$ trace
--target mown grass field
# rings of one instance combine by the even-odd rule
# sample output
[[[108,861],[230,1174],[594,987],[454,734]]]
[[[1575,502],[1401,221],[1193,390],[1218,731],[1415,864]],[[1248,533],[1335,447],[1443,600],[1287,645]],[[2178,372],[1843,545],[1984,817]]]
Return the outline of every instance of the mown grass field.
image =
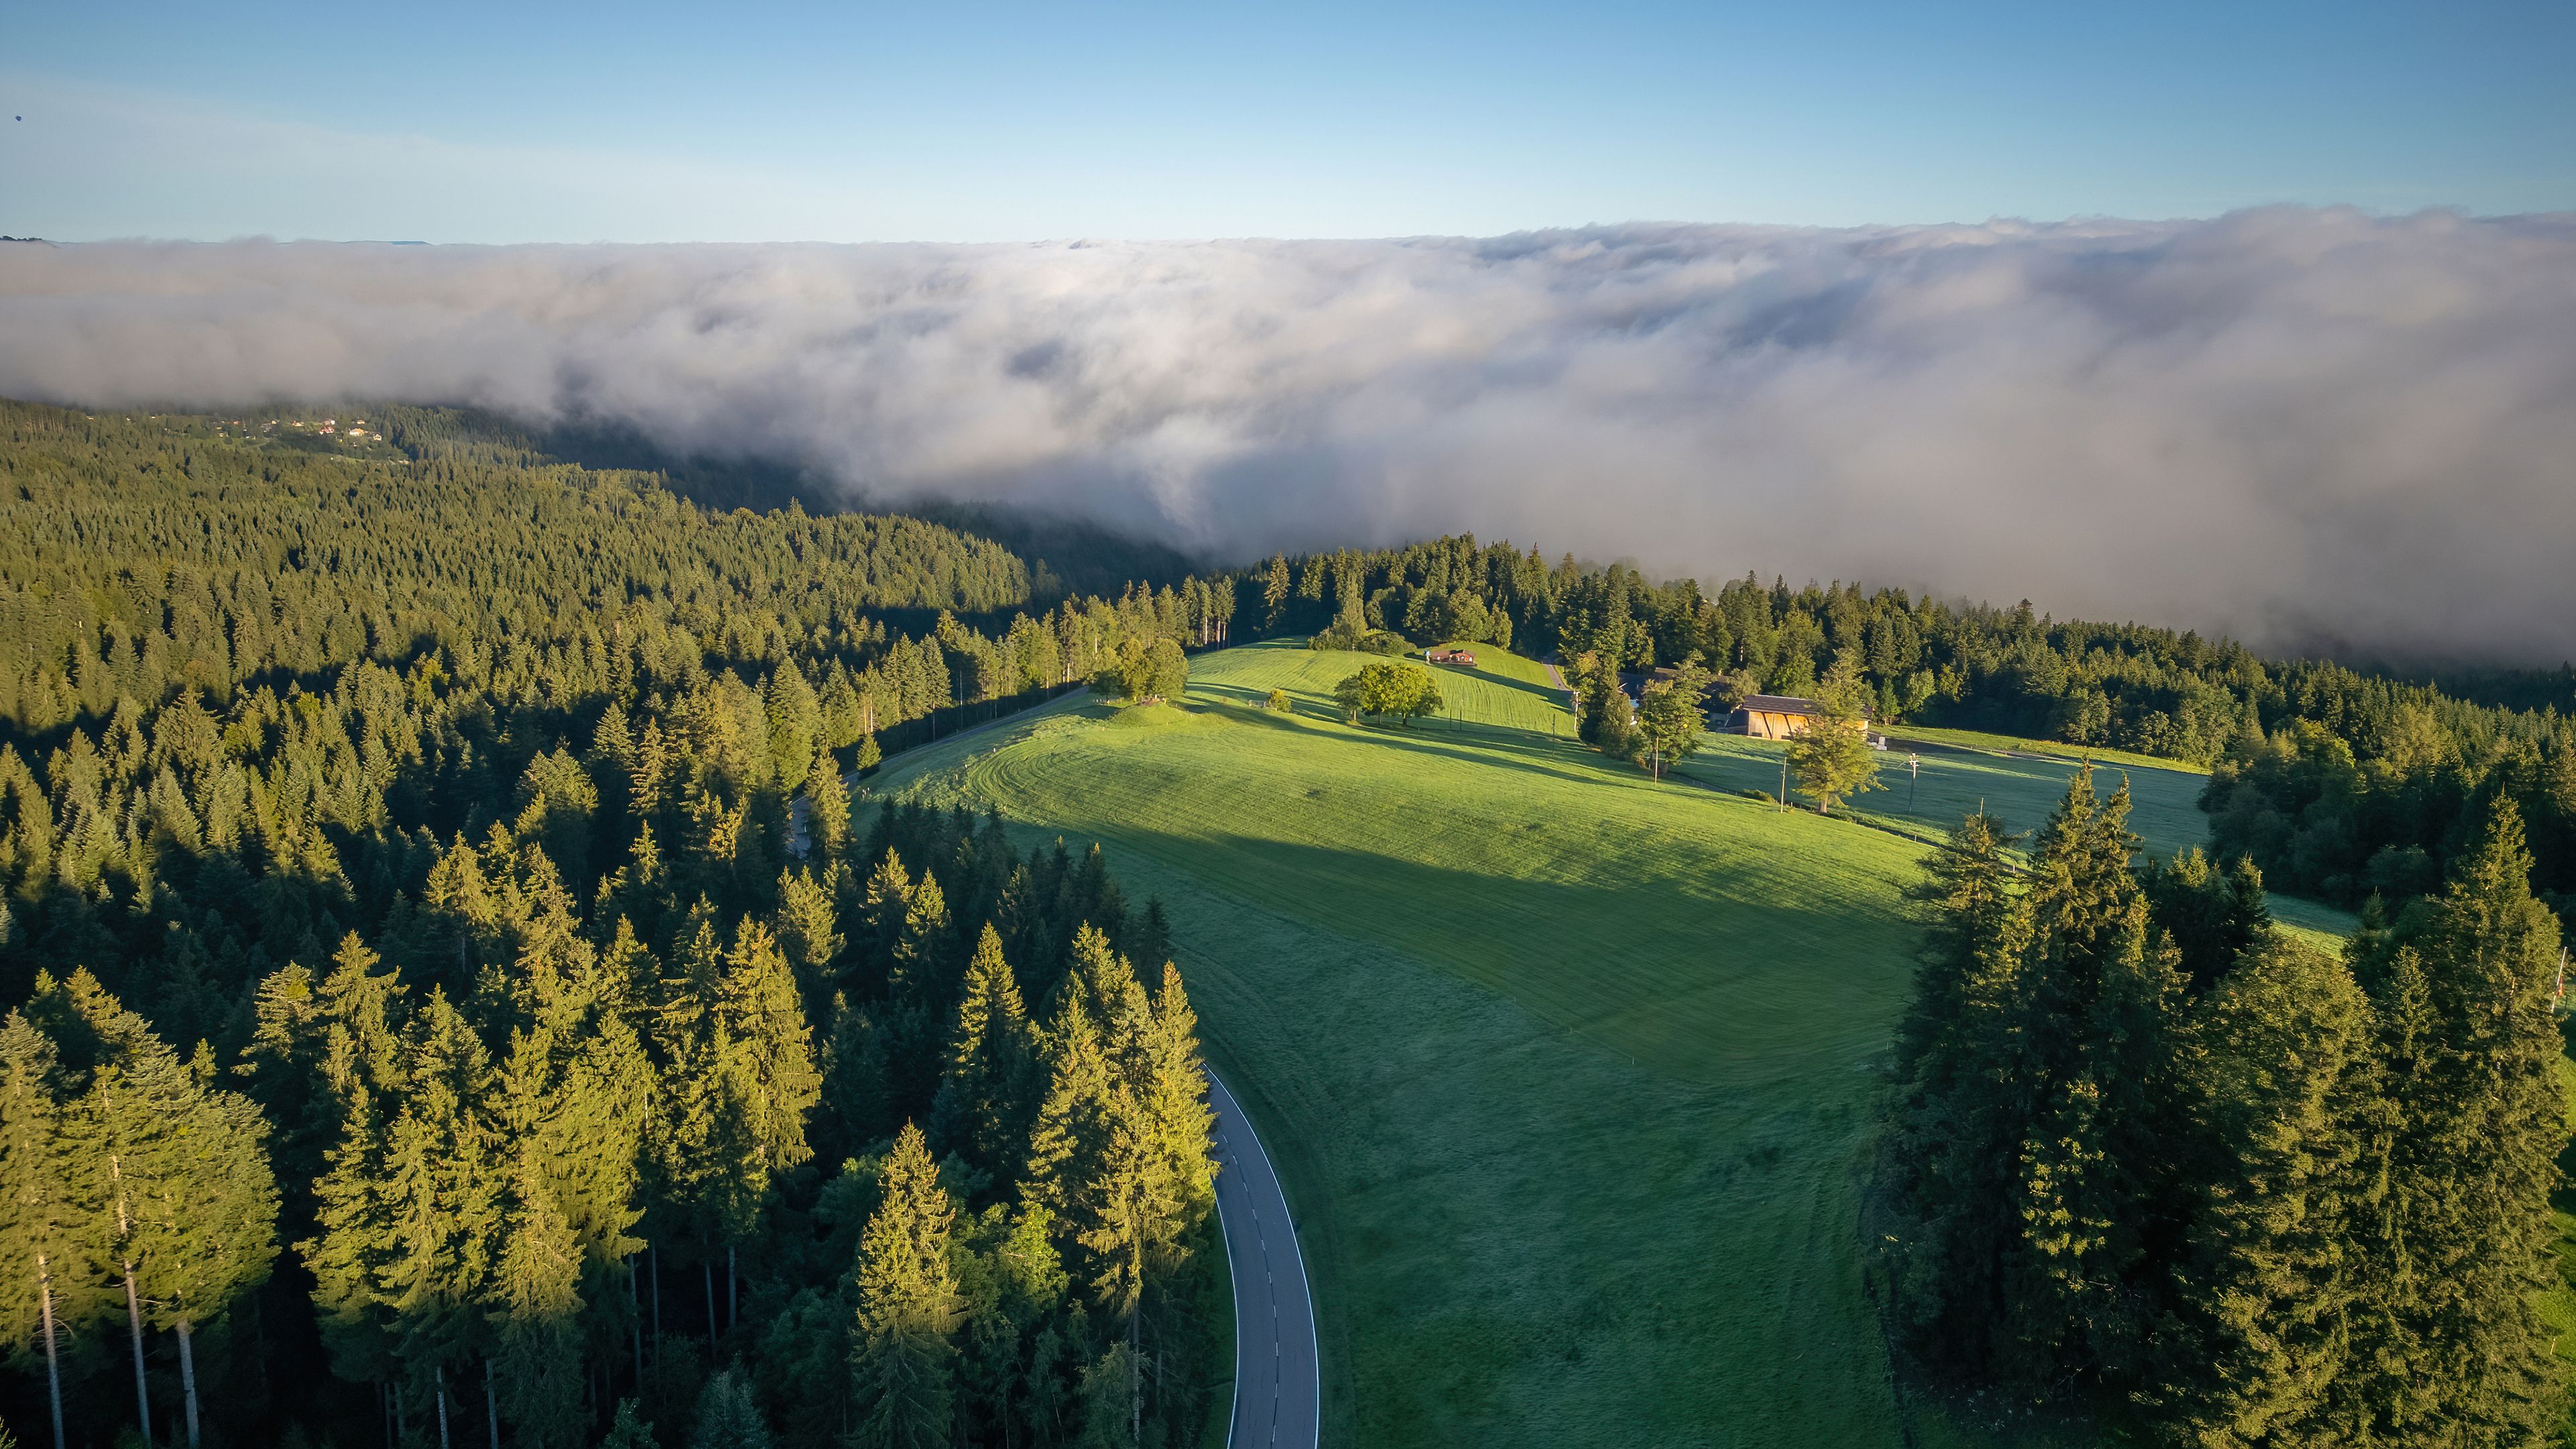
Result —
[[[2022,748],[2032,743],[1957,731],[1925,731],[1899,728],[1894,747],[1880,755],[1882,787],[1851,800],[1851,812],[1869,824],[1928,840],[1940,838],[1965,815],[1981,806],[2025,836],[2043,824],[2083,765],[2080,759]],[[2180,764],[2149,762],[2139,755],[2094,760],[2096,788],[2107,794],[2125,780],[2132,795],[2130,826],[2146,851],[2164,857],[2206,841],[2206,818],[2195,804],[2207,776]],[[1676,776],[1729,792],[1779,792],[1784,743],[1714,733],[1704,737],[1699,752],[1673,769]],[[2323,950],[2335,951],[2359,924],[2352,914],[2320,903],[2275,895],[2273,913],[2283,928]],[[1961,748],[1905,748],[1907,741],[1936,742],[1936,738],[1971,741]],[[1908,754],[1920,762],[1910,779]]]
[[[1269,643],[1197,657],[1186,704],[1121,711],[1072,699],[1005,727],[903,756],[875,789],[998,809],[1031,835],[1102,840],[1129,891],[1166,900],[1211,1055],[1263,1122],[1299,1213],[1325,1336],[1328,1444],[1889,1446],[1962,1442],[1936,1418],[1903,1424],[1859,1268],[1855,1193],[1887,1041],[1908,987],[1910,932],[1898,897],[1924,848],[1911,839],[1725,794],[1731,771],[1762,772],[1760,756],[1719,747],[1694,781],[1657,782],[1580,747],[1541,667],[1480,648],[1481,670],[1441,670],[1445,715],[1407,730],[1345,727],[1329,690],[1365,658]],[[2036,825],[2065,779],[2053,762],[1961,762],[1937,802],[1927,767],[1923,815],[1983,792],[2017,825]],[[1273,687],[1296,701],[1287,717],[1258,708]]]

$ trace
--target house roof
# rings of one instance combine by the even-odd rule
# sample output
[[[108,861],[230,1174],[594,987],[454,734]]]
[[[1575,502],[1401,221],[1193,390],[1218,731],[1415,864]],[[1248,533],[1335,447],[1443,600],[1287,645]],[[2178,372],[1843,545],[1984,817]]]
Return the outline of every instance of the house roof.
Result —
[[[1801,697],[1764,695],[1758,694],[1745,697],[1737,708],[1742,711],[1804,716],[1814,716],[1822,713],[1822,707],[1813,699]],[[1863,719],[1874,719],[1874,711],[1864,706],[1860,712]]]
[[[1801,715],[1813,715],[1821,712],[1821,707],[1812,699],[1800,697],[1756,694],[1745,697],[1738,707],[1746,711]]]

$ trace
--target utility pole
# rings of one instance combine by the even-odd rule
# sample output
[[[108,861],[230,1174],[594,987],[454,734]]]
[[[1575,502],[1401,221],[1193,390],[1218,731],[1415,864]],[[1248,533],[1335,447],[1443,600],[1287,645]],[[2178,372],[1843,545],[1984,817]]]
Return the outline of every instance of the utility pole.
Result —
[[[1786,802],[1789,758],[1785,740],[1782,759],[1780,792],[1778,797],[1780,813],[1786,813]]]
[[[1908,756],[1909,774],[1909,795],[1908,816],[1914,815],[1916,795],[1919,784],[1919,754],[1910,751]]]

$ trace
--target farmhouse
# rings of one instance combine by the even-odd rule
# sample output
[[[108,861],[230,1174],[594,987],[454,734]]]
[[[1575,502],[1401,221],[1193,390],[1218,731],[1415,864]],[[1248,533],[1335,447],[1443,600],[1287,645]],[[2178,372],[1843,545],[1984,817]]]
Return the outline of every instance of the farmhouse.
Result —
[[[1425,657],[1427,662],[1435,664],[1448,664],[1471,668],[1475,666],[1476,659],[1473,653],[1466,649],[1433,649],[1426,652]]]
[[[1800,697],[1763,695],[1747,696],[1729,718],[1728,726],[1754,738],[1783,739],[1807,729],[1815,718],[1821,714],[1821,708],[1814,700]],[[1868,712],[1864,710],[1863,719],[1851,722],[1855,728],[1864,728]]]

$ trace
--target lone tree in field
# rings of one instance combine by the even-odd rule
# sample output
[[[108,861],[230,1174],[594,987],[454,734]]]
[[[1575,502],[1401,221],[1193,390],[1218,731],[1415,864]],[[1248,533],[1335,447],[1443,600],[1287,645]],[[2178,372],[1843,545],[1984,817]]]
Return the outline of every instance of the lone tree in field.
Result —
[[[1709,676],[1693,656],[1671,679],[1648,686],[1639,714],[1640,743],[1651,770],[1659,779],[1663,769],[1695,752],[1705,722],[1700,701]]]
[[[1788,743],[1789,769],[1799,792],[1814,801],[1822,814],[1856,793],[1877,788],[1878,762],[1869,746],[1857,669],[1847,654],[1833,665],[1817,697],[1818,710]]]
[[[1436,683],[1426,670],[1393,663],[1370,663],[1335,685],[1335,697],[1342,705],[1347,721],[1356,724],[1364,717],[1392,718],[1400,725],[1409,724],[1412,719],[1437,712],[1443,705]]]

